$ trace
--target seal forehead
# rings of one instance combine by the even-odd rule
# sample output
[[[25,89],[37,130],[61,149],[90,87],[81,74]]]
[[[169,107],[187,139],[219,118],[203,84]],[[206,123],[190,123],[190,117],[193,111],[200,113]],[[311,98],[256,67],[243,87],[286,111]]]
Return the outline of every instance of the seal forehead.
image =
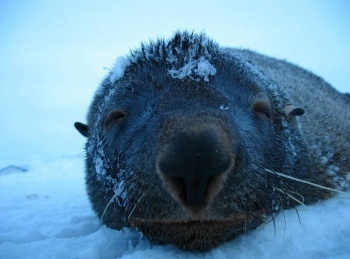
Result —
[[[204,34],[192,34],[185,32],[182,33],[178,32],[168,41],[160,40],[147,44],[142,44],[140,49],[132,51],[129,57],[130,62],[138,65],[150,63],[162,65],[166,67],[169,76],[175,79],[181,79],[188,78],[197,81],[209,81],[209,76],[212,76],[216,74],[216,69],[213,63],[213,59],[219,51],[218,45],[211,40]]]

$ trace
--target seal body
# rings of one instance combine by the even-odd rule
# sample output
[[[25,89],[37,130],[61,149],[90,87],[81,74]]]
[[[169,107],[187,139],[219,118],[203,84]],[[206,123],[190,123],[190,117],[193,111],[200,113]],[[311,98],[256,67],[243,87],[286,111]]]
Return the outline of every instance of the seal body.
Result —
[[[97,91],[88,113],[87,124],[76,123],[76,128],[87,138],[86,149],[86,181],[88,194],[94,210],[104,224],[115,229],[127,227],[141,231],[152,241],[159,244],[172,244],[179,248],[194,251],[205,251],[275,218],[279,212],[299,204],[308,204],[332,196],[331,191],[293,180],[298,179],[322,186],[338,189],[347,189],[349,183],[347,179],[350,169],[350,107],[347,95],[338,92],[320,78],[305,70],[287,62],[264,56],[247,50],[222,48],[203,34],[198,35],[179,31],[169,40],[158,40],[131,52],[127,58],[118,58],[115,68],[105,79]]]

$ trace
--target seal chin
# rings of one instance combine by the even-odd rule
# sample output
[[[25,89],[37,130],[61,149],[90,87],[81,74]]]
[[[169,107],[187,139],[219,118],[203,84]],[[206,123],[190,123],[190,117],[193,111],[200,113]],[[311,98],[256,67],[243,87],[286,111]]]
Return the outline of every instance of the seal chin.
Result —
[[[246,216],[237,216],[237,217],[229,219],[208,220],[198,221],[182,221],[160,220],[152,220],[132,219],[132,226],[140,231],[144,234],[152,241],[159,244],[172,244],[178,248],[191,251],[199,251],[201,252],[206,251],[218,246],[224,242],[233,238],[247,231],[255,228],[263,222],[257,219],[252,219]]]

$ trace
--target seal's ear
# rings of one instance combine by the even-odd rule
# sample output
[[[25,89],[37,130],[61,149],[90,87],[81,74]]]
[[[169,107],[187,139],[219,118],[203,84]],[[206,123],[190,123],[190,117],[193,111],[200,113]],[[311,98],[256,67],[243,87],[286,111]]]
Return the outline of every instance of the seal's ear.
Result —
[[[89,135],[89,127],[85,124],[79,122],[75,122],[74,125],[75,127],[79,132],[80,133],[85,137],[89,137],[90,133]]]
[[[286,105],[283,110],[285,114],[287,117],[294,116],[300,116],[304,114],[304,110],[302,108],[290,105]]]

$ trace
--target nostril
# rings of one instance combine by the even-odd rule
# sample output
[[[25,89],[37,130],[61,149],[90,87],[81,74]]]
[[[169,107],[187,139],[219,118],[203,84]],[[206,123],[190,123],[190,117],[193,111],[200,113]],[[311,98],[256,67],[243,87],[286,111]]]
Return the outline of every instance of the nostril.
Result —
[[[196,179],[184,179],[180,177],[166,176],[168,182],[170,182],[173,186],[176,192],[181,203],[185,204],[189,206],[197,206],[201,207],[206,205],[205,199],[207,192],[208,187],[213,177],[212,177],[207,181],[206,179],[202,179],[199,181]]]
[[[177,194],[177,198],[181,203],[185,204],[187,199],[187,191],[186,184],[185,180],[180,177],[170,176],[171,175],[167,176],[166,176],[168,183],[172,188],[170,189],[173,189],[172,192]]]
[[[186,182],[186,197],[185,201],[186,205],[193,206],[205,206],[207,202],[206,203],[206,198],[208,191],[208,187],[209,181],[208,183],[207,178],[202,178],[198,179],[188,179]]]

